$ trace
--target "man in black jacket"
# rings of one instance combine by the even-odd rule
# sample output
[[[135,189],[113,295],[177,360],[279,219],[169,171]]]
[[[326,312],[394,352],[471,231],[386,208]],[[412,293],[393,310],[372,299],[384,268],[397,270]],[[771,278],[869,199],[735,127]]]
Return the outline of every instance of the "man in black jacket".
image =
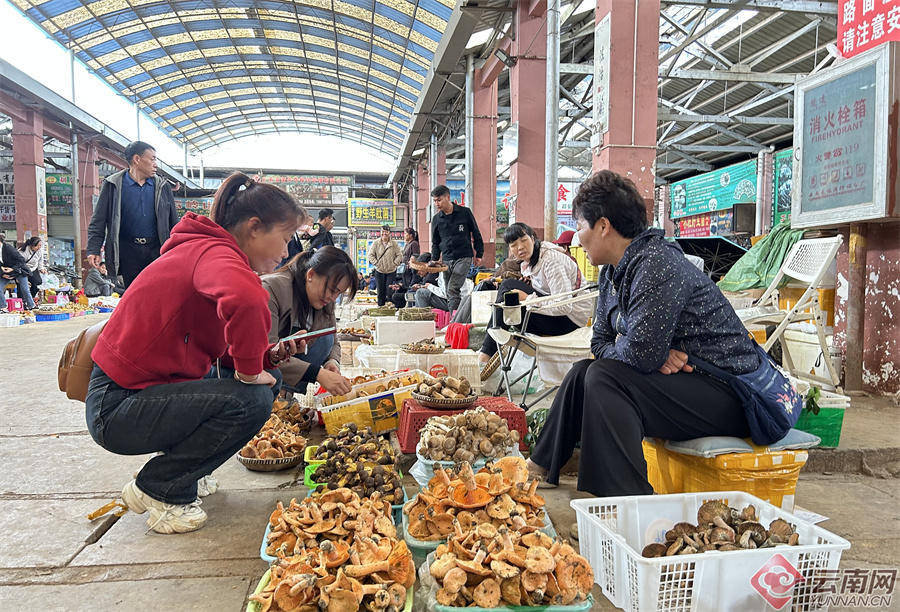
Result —
[[[460,291],[472,265],[480,265],[484,250],[483,239],[471,210],[457,205],[450,201],[450,190],[444,185],[439,185],[431,193],[436,210],[431,222],[432,226],[432,260],[441,259],[448,269],[444,274],[447,287],[447,295],[450,313],[458,308],[461,300]]]
[[[126,146],[125,157],[129,164],[129,169],[115,173],[105,179],[88,230],[87,256],[89,264],[96,268],[101,264],[100,250],[105,246],[105,259],[110,276],[122,275],[126,289],[140,272],[160,255],[160,247],[168,239],[171,229],[178,221],[171,187],[165,178],[156,175],[157,167],[156,150],[146,142],[136,141]]]
[[[334,246],[334,240],[330,230],[334,227],[335,222],[333,209],[325,208],[319,211],[318,216],[318,233],[311,238],[310,248],[317,249],[326,246]]]
[[[28,275],[25,265],[25,261],[20,252],[15,248],[14,244],[5,242],[4,234],[0,232],[0,292],[10,282],[14,281],[17,285],[19,295],[23,300],[26,309],[31,310],[34,304],[31,295],[28,283]],[[2,307],[6,306],[4,301]]]

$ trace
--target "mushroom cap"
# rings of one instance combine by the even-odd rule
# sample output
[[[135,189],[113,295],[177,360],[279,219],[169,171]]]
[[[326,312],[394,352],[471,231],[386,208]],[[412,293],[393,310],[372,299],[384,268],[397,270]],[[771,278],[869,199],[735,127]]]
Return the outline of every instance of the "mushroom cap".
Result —
[[[473,600],[476,606],[487,608],[495,608],[499,605],[501,597],[501,592],[499,583],[494,578],[487,578],[480,583],[475,589],[473,593]]]
[[[466,583],[468,579],[468,576],[465,570],[460,567],[454,567],[445,574],[442,583],[443,587],[446,591],[455,595]]]
[[[431,565],[429,571],[434,578],[438,580],[442,580],[450,570],[456,567],[456,555],[452,553],[447,553],[435,560]]]
[[[731,510],[726,504],[719,500],[710,500],[701,505],[697,514],[698,523],[702,526],[707,525],[713,522],[717,515],[727,522],[731,517]]]
[[[458,598],[458,594],[453,592],[448,591],[446,588],[440,588],[435,594],[436,599],[438,604],[448,606],[454,606],[456,603]]]
[[[520,569],[515,566],[498,559],[492,560],[490,565],[491,569],[498,578],[502,580],[505,579],[512,578],[520,574]]]
[[[535,531],[522,537],[521,542],[524,546],[531,547],[540,547],[548,549],[553,546],[554,541],[550,536],[540,531]]]
[[[795,532],[794,526],[783,519],[778,518],[771,522],[769,529],[769,533],[773,535],[777,535],[786,540]]]
[[[525,559],[526,569],[535,573],[546,573],[554,570],[556,563],[548,549],[540,546],[534,546],[529,548]]]
[[[548,580],[548,573],[526,570],[526,571],[521,574],[521,583],[523,588],[528,592],[539,591],[543,591],[546,589]]]
[[[457,567],[468,573],[474,574],[474,575],[486,577],[492,574],[491,570],[487,568],[481,563],[476,563],[475,560],[469,560],[457,559]]]
[[[738,525],[737,534],[741,536],[748,531],[752,532],[752,536],[751,536],[757,545],[763,543],[768,536],[766,529],[759,523],[752,521],[746,521]]]
[[[648,558],[652,558],[666,556],[667,546],[663,544],[654,542],[649,544],[644,547],[641,553],[643,557]]]
[[[459,508],[470,509],[481,508],[488,504],[493,498],[488,491],[476,486],[471,492],[463,484],[453,487],[450,497],[453,504]]]

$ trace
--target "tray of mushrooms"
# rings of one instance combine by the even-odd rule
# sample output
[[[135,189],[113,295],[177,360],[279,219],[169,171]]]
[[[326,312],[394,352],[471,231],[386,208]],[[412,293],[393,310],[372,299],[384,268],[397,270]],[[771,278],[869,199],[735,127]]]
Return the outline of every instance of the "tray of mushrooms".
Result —
[[[552,531],[552,527],[544,509],[545,499],[536,492],[538,481],[529,478],[524,458],[519,457],[506,457],[496,462],[488,464],[475,474],[468,463],[463,463],[457,473],[441,468],[436,469],[434,478],[411,500],[403,506],[403,523],[406,535],[412,544],[443,541],[453,534],[464,533],[481,524],[489,524],[495,527],[507,527],[523,534],[541,529]]]
[[[473,392],[471,384],[465,377],[444,376],[439,378],[434,378],[430,376],[425,376],[424,381],[418,385],[412,393],[413,398],[423,406],[434,409],[457,410],[469,407],[476,401],[477,395]]]
[[[448,612],[456,608],[474,606],[481,609],[503,609],[507,606],[558,606],[573,610],[589,610],[593,603],[590,593],[594,582],[593,571],[589,562],[569,545],[540,532],[523,534],[506,527],[498,528],[488,522],[468,531],[452,535],[446,543],[439,546],[429,557],[429,573],[434,582],[432,589],[438,612]]]
[[[287,509],[280,503],[270,518],[269,526],[273,529],[268,536],[272,543],[282,541],[277,550],[278,555],[249,602],[257,612],[304,610],[334,612],[351,612],[362,609],[374,612],[386,612],[403,608],[415,579],[415,570],[410,552],[405,542],[397,539],[393,524],[385,514],[385,503],[379,499],[362,500],[345,488],[314,499],[308,498],[299,503],[293,499]]]
[[[497,459],[506,456],[519,445],[519,431],[510,430],[505,419],[481,407],[455,415],[430,417],[422,431],[416,453],[424,460],[460,463],[465,462],[473,464],[481,460]]]
[[[775,547],[781,545],[795,546],[800,544],[796,526],[780,518],[774,519],[767,528],[758,521],[756,508],[751,504],[740,510],[731,507],[721,501],[711,500],[702,504],[697,513],[697,525],[687,522],[677,522],[665,535],[665,543],[653,542],[644,547],[641,555],[648,558],[692,554],[713,551],[733,551]]]
[[[302,461],[307,440],[300,435],[300,425],[284,422],[279,416],[272,414],[260,430],[239,452],[236,458],[248,469],[254,471],[276,471],[289,468],[297,465]]]

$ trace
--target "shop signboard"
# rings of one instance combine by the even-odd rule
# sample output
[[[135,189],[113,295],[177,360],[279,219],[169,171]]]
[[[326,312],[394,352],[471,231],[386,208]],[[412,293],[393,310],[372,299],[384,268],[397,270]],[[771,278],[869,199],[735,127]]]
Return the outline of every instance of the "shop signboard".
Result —
[[[348,203],[348,225],[352,227],[379,227],[386,225],[393,227],[396,223],[396,208],[392,199],[359,198],[349,198]]]
[[[353,180],[351,176],[299,175],[272,174],[261,176],[259,180],[264,183],[274,184],[295,196],[301,204],[307,207],[317,208],[334,207],[334,205],[344,206]]]
[[[710,213],[705,213],[679,219],[677,233],[678,237],[701,237],[716,236],[730,234],[732,230],[733,210],[724,210]]]
[[[773,193],[772,228],[790,220],[792,179],[793,171],[793,154],[794,150],[790,148],[774,153],[773,186]]]
[[[48,214],[55,215],[73,215],[72,204],[72,178],[71,174],[65,173],[48,173],[46,176],[46,188],[47,208]]]
[[[509,213],[508,207],[509,195],[509,180],[498,180],[496,183],[496,214],[495,219],[498,227],[505,227],[508,225]],[[465,181],[460,179],[448,179],[445,184],[450,190],[450,197],[452,201],[464,206],[468,206],[465,200]]]
[[[756,160],[749,160],[673,183],[670,188],[670,217],[676,219],[708,212],[731,209],[737,204],[756,203]]]
[[[897,205],[886,196],[900,181],[895,160],[890,161],[888,151],[898,137],[898,114],[889,115],[889,108],[896,108],[900,100],[897,81],[900,68],[900,43],[893,42],[871,50],[798,82],[795,91],[795,115],[794,140],[798,162],[794,167],[791,222],[793,227],[801,228],[880,219],[898,215]]]
[[[610,14],[608,13],[595,25],[594,56],[593,92],[594,129],[592,130],[591,147],[599,147],[602,143],[602,134],[608,131],[610,96],[609,90],[610,74]]]
[[[16,214],[14,190],[14,173],[11,171],[7,172],[0,172],[0,223],[15,223],[16,219]]]
[[[575,196],[580,186],[579,182],[564,181],[566,182],[559,182],[557,188],[557,221],[556,238],[563,232],[569,230],[575,230],[575,224],[572,213]]]
[[[179,218],[189,211],[199,215],[209,216],[213,200],[212,196],[205,198],[175,198],[176,211]]]
[[[843,58],[849,58],[889,41],[900,41],[900,0],[840,0],[838,14],[837,44]]]

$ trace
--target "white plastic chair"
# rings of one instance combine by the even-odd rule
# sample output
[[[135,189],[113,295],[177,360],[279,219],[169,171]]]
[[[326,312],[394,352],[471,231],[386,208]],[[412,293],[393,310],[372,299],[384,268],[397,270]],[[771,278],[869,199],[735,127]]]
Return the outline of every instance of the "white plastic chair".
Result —
[[[777,340],[782,339],[783,365],[794,377],[834,387],[839,386],[840,378],[832,363],[825,333],[825,316],[820,307],[818,289],[831,264],[834,260],[842,242],[841,236],[826,238],[804,239],[797,242],[788,254],[772,283],[752,307],[735,311],[745,327],[753,324],[776,325],[775,331],[768,336],[763,348],[768,351]],[[801,321],[813,321],[830,378],[826,378],[799,371],[795,367],[783,335],[789,324]],[[806,290],[790,310],[782,310],[778,304],[778,286],[786,276],[806,284]]]
[[[588,300],[595,301],[598,295],[596,285],[591,285],[567,293],[541,297],[516,306],[496,305],[491,316],[495,316],[499,308],[513,329],[494,327],[487,330],[496,343],[501,362],[501,380],[494,395],[498,396],[505,392],[512,403],[512,386],[527,377],[520,405],[526,411],[557,389],[569,368],[562,369],[542,366],[551,360],[553,355],[563,352],[572,359],[569,367],[580,358],[589,358],[592,328],[588,326],[560,336],[540,336],[519,331],[525,329],[532,313],[540,314],[542,309],[573,304]],[[509,380],[514,358],[520,352],[532,358],[531,368],[516,378]],[[536,369],[540,371],[543,382],[548,385],[538,396],[527,402],[527,394]],[[526,310],[524,317],[520,316],[523,304]]]

